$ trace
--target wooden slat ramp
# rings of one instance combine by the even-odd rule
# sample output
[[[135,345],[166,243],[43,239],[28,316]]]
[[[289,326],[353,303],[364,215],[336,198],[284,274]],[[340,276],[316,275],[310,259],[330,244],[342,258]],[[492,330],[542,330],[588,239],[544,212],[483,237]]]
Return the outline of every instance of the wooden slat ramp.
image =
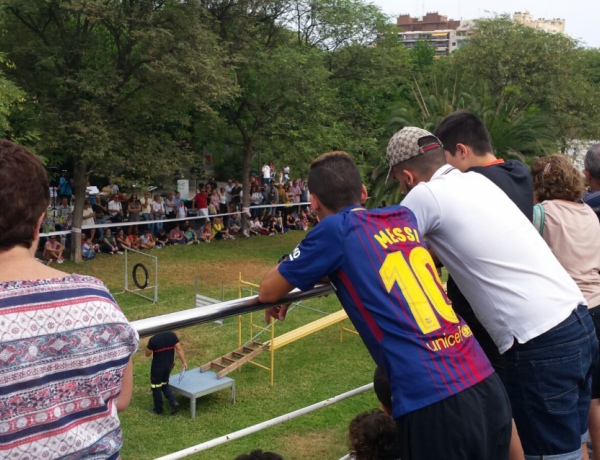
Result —
[[[200,368],[202,372],[209,370],[216,371],[218,380],[252,360],[262,353],[270,349],[271,341],[263,343],[255,341],[231,352],[204,365]],[[341,322],[348,318],[347,313],[343,310],[334,313],[300,327],[275,338],[273,345],[275,350],[294,342],[323,329]]]

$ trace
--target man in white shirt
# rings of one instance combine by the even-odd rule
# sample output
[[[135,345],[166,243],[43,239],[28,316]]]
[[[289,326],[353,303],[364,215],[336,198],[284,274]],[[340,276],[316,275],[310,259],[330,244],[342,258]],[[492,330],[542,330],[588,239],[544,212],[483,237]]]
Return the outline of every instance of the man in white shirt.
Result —
[[[262,168],[263,184],[269,184],[271,177],[271,170],[269,165],[267,164],[265,164]]]
[[[416,128],[404,128],[392,137],[387,149],[390,172],[407,195],[402,204],[415,213],[420,232],[451,275],[507,361],[506,386],[526,458],[581,459],[581,437],[586,435],[590,398],[591,370],[598,360],[598,344],[583,295],[529,221],[504,192],[483,175],[472,172],[462,173],[445,162],[444,150],[438,139],[429,132]]]
[[[122,206],[117,195],[113,195],[108,205],[108,209],[111,221],[114,223],[122,222],[123,211],[122,210]]]

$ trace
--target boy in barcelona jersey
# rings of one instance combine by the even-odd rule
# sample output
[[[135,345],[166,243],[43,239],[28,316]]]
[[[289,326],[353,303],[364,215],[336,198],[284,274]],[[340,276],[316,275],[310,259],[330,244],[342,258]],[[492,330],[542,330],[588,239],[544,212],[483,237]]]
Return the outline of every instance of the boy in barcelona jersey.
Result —
[[[368,198],[359,173],[349,155],[343,152],[333,152],[320,156],[311,164],[308,185],[311,195],[311,205],[321,220],[287,259],[267,273],[260,286],[259,299],[263,302],[275,301],[296,287],[306,291],[325,277],[334,286],[337,296],[375,361],[385,372],[391,385],[393,418],[396,422],[400,454],[402,460],[439,458],[450,459],[507,459],[511,433],[511,410],[505,390],[466,323],[454,313],[443,290],[433,262],[425,245],[414,215],[409,209],[398,205],[369,211],[360,205]],[[266,321],[272,316],[283,321],[288,307],[275,307],[266,310]]]

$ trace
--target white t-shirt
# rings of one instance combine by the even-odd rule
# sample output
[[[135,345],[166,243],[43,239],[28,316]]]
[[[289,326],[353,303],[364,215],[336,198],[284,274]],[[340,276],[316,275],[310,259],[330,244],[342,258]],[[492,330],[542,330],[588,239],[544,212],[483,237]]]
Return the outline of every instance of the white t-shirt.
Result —
[[[158,203],[155,201],[153,201],[152,204],[152,209],[154,214],[161,212],[163,213],[164,216],[165,210],[163,203]]]
[[[271,171],[269,166],[268,165],[264,165],[262,169],[263,177],[265,179],[270,179],[271,175]]]
[[[117,215],[122,208],[121,203],[118,201],[111,200],[108,204],[108,210],[111,217],[113,217]]]
[[[92,208],[90,207],[87,211],[84,207],[83,214],[82,226],[83,225],[94,225],[95,221],[94,220],[94,212]]]
[[[515,338],[519,343],[525,343],[549,330],[566,319],[577,306],[586,302],[580,290],[558,261],[531,223],[501,189],[483,175],[474,172],[462,173],[446,164],[436,172],[428,183],[420,183],[408,194],[402,204],[412,210],[415,215],[420,233],[425,237],[472,307],[478,319],[486,329],[502,353],[510,349]]]

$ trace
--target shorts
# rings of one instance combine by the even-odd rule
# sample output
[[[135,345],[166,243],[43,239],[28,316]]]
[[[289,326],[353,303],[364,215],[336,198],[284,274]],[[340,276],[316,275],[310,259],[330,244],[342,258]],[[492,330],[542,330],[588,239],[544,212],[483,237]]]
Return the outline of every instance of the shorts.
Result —
[[[538,459],[548,457],[554,460],[572,460],[581,458],[581,443],[588,430],[588,416],[591,399],[592,374],[598,359],[598,342],[594,325],[585,305],[579,305],[567,319],[550,330],[524,344],[515,343],[505,354],[507,364],[506,381],[505,385],[512,404],[513,414],[525,454],[526,459]]]
[[[510,442],[512,431],[512,420],[510,403],[502,382],[495,373],[491,376],[471,387],[457,394],[431,405],[407,414],[396,419],[396,424],[401,460],[426,460],[433,459],[456,460],[508,460]]]

